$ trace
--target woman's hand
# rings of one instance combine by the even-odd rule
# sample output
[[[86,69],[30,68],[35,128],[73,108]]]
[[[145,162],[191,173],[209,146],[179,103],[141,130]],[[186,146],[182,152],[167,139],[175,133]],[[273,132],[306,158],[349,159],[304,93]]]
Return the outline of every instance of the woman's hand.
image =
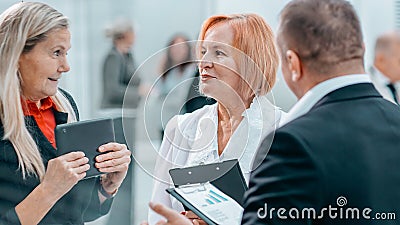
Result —
[[[192,221],[193,224],[198,225],[207,225],[207,223],[205,222],[194,213],[191,211],[186,211],[182,213],[180,214],[182,214],[191,221]]]
[[[88,159],[83,152],[71,152],[50,160],[49,160],[46,172],[44,176],[43,180],[41,184],[45,189],[50,194],[57,198],[60,198],[68,192],[78,181],[82,179],[86,176],[86,172],[90,167],[88,163]]]
[[[194,224],[195,225],[200,225],[195,221],[193,221],[193,223],[184,216],[180,214],[176,211],[161,204],[159,204],[149,203],[150,208],[158,214],[164,217],[166,219],[163,219],[157,222],[156,225],[190,225]],[[150,225],[146,222],[142,222],[141,225]]]
[[[38,224],[46,214],[50,211],[54,204],[72,188],[80,180],[86,176],[86,172],[90,167],[88,163],[88,159],[83,152],[71,152],[50,160],[49,159],[46,172],[42,181],[28,196],[15,207],[15,210],[20,220],[21,224]]]
[[[128,150],[126,145],[117,143],[110,143],[102,145],[98,148],[99,152],[104,153],[100,155],[95,158],[96,162],[95,165],[100,171],[108,174],[102,175],[102,181],[103,189],[109,194],[115,193],[122,183],[127,173],[131,159],[131,152]]]

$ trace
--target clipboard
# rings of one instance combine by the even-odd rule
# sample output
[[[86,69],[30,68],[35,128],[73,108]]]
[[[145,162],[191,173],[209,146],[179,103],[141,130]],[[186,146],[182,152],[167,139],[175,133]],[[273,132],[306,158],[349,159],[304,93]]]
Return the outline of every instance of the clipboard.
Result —
[[[189,201],[184,198],[173,188],[166,189],[166,191],[180,202],[189,210],[190,210],[198,216],[209,225],[219,225],[205,215],[198,209],[192,205]]]
[[[243,206],[243,197],[245,192],[248,188],[239,164],[238,159],[234,159],[216,163],[206,164],[191,167],[181,168],[176,168],[169,170],[170,175],[175,186],[178,187],[182,185],[186,185],[209,182],[223,192],[229,196],[242,206]]]
[[[71,123],[57,125],[55,129],[55,134],[57,150],[57,156],[58,156],[74,151],[83,151],[85,155],[89,160],[90,169],[86,172],[86,176],[84,179],[101,175],[102,173],[94,165],[96,156],[103,153],[98,152],[98,147],[104,144],[111,142],[115,142],[115,135],[113,121],[111,118],[101,118],[103,119],[98,119],[82,121]]]
[[[193,212],[208,224],[214,225],[219,224],[224,224],[239,225],[240,223],[243,212],[243,207],[239,205],[236,201],[208,182],[199,184],[185,185],[175,188],[171,188],[166,190],[186,207]]]

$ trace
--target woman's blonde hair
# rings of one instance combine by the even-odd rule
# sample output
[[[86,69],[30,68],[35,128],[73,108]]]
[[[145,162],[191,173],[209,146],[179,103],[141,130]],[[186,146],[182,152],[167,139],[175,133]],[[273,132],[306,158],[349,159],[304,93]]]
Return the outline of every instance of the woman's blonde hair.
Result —
[[[279,56],[276,48],[274,36],[272,30],[262,17],[256,14],[233,14],[231,15],[216,15],[209,18],[203,23],[199,36],[200,41],[204,40],[207,32],[209,30],[217,24],[222,23],[227,23],[234,31],[233,47],[239,50],[246,55],[235,59],[239,67],[239,72],[243,81],[240,87],[240,93],[246,96],[263,95],[269,92],[275,83],[277,70],[279,65]],[[199,59],[201,50],[200,45],[197,49]]]
[[[47,5],[42,3],[32,2],[22,2],[14,5],[9,8],[0,15],[0,54],[1,58],[0,63],[0,117],[4,131],[3,140],[9,140],[14,147],[19,163],[19,167],[25,179],[27,175],[34,175],[38,177],[42,180],[45,173],[45,167],[37,145],[28,130],[25,124],[25,120],[21,102],[22,97],[21,94],[20,75],[18,69],[18,62],[21,55],[30,51],[34,48],[36,44],[46,39],[49,32],[58,29],[67,29],[69,26],[68,19],[59,12]],[[68,113],[68,121],[71,122],[77,119],[68,100],[59,92],[52,98],[58,110]]]

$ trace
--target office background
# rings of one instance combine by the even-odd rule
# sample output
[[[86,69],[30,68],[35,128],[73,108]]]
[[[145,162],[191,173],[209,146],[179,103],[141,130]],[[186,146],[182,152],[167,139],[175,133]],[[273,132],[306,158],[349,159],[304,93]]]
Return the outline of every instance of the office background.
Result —
[[[136,40],[133,51],[138,64],[142,64],[156,53],[165,47],[167,40],[176,32],[182,32],[186,34],[192,39],[196,39],[198,32],[203,21],[211,15],[221,13],[235,13],[254,12],[263,16],[276,31],[279,11],[289,0],[252,0],[244,2],[239,0],[171,0],[166,1],[158,0],[70,0],[66,1],[44,0],[39,0],[52,6],[69,17],[71,21],[72,47],[68,56],[72,70],[65,75],[61,82],[61,86],[70,91],[77,100],[83,120],[84,119],[93,117],[98,109],[101,96],[101,71],[102,61],[111,43],[104,35],[104,27],[113,20],[119,17],[125,17],[134,20],[136,35]],[[374,41],[377,35],[383,32],[400,26],[400,0],[367,1],[357,0],[351,0],[362,20],[366,50],[366,66],[370,65],[372,58]],[[277,104],[287,111],[294,102],[296,98],[286,89],[282,78],[279,73],[279,81],[273,91]],[[157,65],[151,65],[147,63],[142,69],[141,77],[151,83],[155,78]],[[19,1],[12,0],[1,0],[0,5],[0,12]],[[157,59],[149,60],[156,63]],[[161,55],[156,54],[156,58]]]
[[[68,57],[71,68],[70,72],[64,74],[60,86],[69,91],[74,97],[79,107],[82,119],[89,119],[101,115],[99,108],[102,86],[101,68],[105,55],[111,46],[111,41],[104,36],[104,27],[116,18],[122,17],[131,19],[135,23],[136,39],[133,50],[136,62],[140,67],[140,75],[144,83],[151,85],[157,77],[158,64],[162,56],[160,52],[166,45],[168,40],[174,33],[179,32],[187,34],[191,40],[195,40],[203,21],[211,15],[222,13],[242,13],[253,12],[262,15],[275,31],[278,24],[278,13],[289,0],[252,0],[248,1],[234,0],[91,0],[69,0],[65,1],[47,0],[38,0],[52,6],[70,18],[72,39],[72,46]],[[147,208],[152,180],[151,173],[159,140],[151,123],[147,124],[143,123],[146,113],[153,113],[149,111],[143,112],[146,101],[143,101],[136,112],[135,137],[131,148],[134,152],[134,199],[132,219],[133,225],[146,218]],[[371,65],[373,57],[373,47],[376,37],[383,32],[396,28],[400,28],[400,0],[351,0],[359,15],[363,28],[366,51],[365,64],[367,68]],[[293,94],[287,88],[279,71],[278,81],[272,92],[275,104],[286,111],[293,105],[296,100]],[[1,12],[18,1],[12,0],[1,0],[0,5]],[[106,218],[91,224],[105,224]]]

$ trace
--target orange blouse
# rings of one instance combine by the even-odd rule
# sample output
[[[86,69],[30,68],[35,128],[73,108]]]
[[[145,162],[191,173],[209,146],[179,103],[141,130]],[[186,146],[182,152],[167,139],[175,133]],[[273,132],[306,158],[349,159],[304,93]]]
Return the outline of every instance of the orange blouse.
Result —
[[[26,100],[26,105],[22,102],[24,114],[26,116],[33,116],[38,126],[42,132],[55,149],[56,147],[54,130],[56,126],[55,115],[54,117],[53,109],[57,109],[54,103],[50,97],[41,100],[41,105],[39,109],[35,103],[29,100]]]

